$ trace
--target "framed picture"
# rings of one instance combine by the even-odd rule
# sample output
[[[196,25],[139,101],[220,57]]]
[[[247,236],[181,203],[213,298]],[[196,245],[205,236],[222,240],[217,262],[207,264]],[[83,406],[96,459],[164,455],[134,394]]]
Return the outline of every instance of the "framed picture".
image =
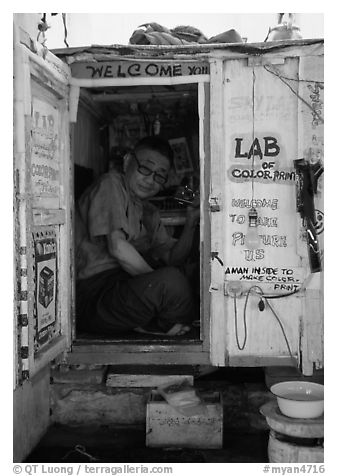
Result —
[[[189,151],[188,145],[185,136],[180,138],[170,139],[169,142],[174,154],[174,162],[175,170],[177,174],[183,174],[189,172],[193,172],[193,165]]]

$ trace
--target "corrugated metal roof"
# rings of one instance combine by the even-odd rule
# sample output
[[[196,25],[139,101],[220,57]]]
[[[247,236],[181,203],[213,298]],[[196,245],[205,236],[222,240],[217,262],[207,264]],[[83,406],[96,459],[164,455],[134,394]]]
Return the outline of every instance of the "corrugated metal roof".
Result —
[[[56,49],[51,50],[51,52],[68,63],[72,63],[78,61],[106,61],[120,57],[126,57],[144,59],[156,57],[166,59],[175,58],[181,55],[208,55],[216,51],[228,51],[241,54],[251,54],[255,55],[290,48],[316,44],[325,42],[323,39],[302,39],[300,40],[284,40],[272,42],[252,43],[226,43],[204,44],[178,45],[96,45],[79,47]]]

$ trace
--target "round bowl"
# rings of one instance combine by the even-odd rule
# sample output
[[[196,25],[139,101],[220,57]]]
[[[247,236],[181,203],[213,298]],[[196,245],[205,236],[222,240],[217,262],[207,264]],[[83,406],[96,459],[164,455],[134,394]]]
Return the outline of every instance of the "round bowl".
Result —
[[[271,386],[270,390],[277,398],[278,405],[281,412],[288,417],[304,419],[316,418],[322,415],[324,410],[324,386],[316,383],[304,381],[288,381],[275,384]]]

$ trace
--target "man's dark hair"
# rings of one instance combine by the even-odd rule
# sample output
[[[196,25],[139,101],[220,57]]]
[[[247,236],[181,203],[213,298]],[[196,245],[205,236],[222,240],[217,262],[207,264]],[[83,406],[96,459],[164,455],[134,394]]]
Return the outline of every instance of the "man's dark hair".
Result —
[[[155,151],[159,153],[167,158],[172,168],[173,164],[173,151],[168,141],[160,137],[156,136],[150,136],[142,138],[136,145],[134,150],[138,151],[143,149],[147,149]]]

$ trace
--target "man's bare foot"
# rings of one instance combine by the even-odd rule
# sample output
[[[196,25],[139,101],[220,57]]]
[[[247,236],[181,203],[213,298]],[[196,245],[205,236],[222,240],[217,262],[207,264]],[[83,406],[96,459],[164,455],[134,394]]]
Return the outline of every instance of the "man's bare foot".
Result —
[[[191,328],[188,326],[180,323],[176,323],[170,330],[166,332],[163,331],[147,330],[140,327],[134,328],[134,331],[141,333],[157,335],[170,336],[185,335]]]
[[[178,323],[174,325],[166,334],[167,335],[175,336],[176,335],[183,335],[187,333],[191,329],[189,326],[182,324]]]

